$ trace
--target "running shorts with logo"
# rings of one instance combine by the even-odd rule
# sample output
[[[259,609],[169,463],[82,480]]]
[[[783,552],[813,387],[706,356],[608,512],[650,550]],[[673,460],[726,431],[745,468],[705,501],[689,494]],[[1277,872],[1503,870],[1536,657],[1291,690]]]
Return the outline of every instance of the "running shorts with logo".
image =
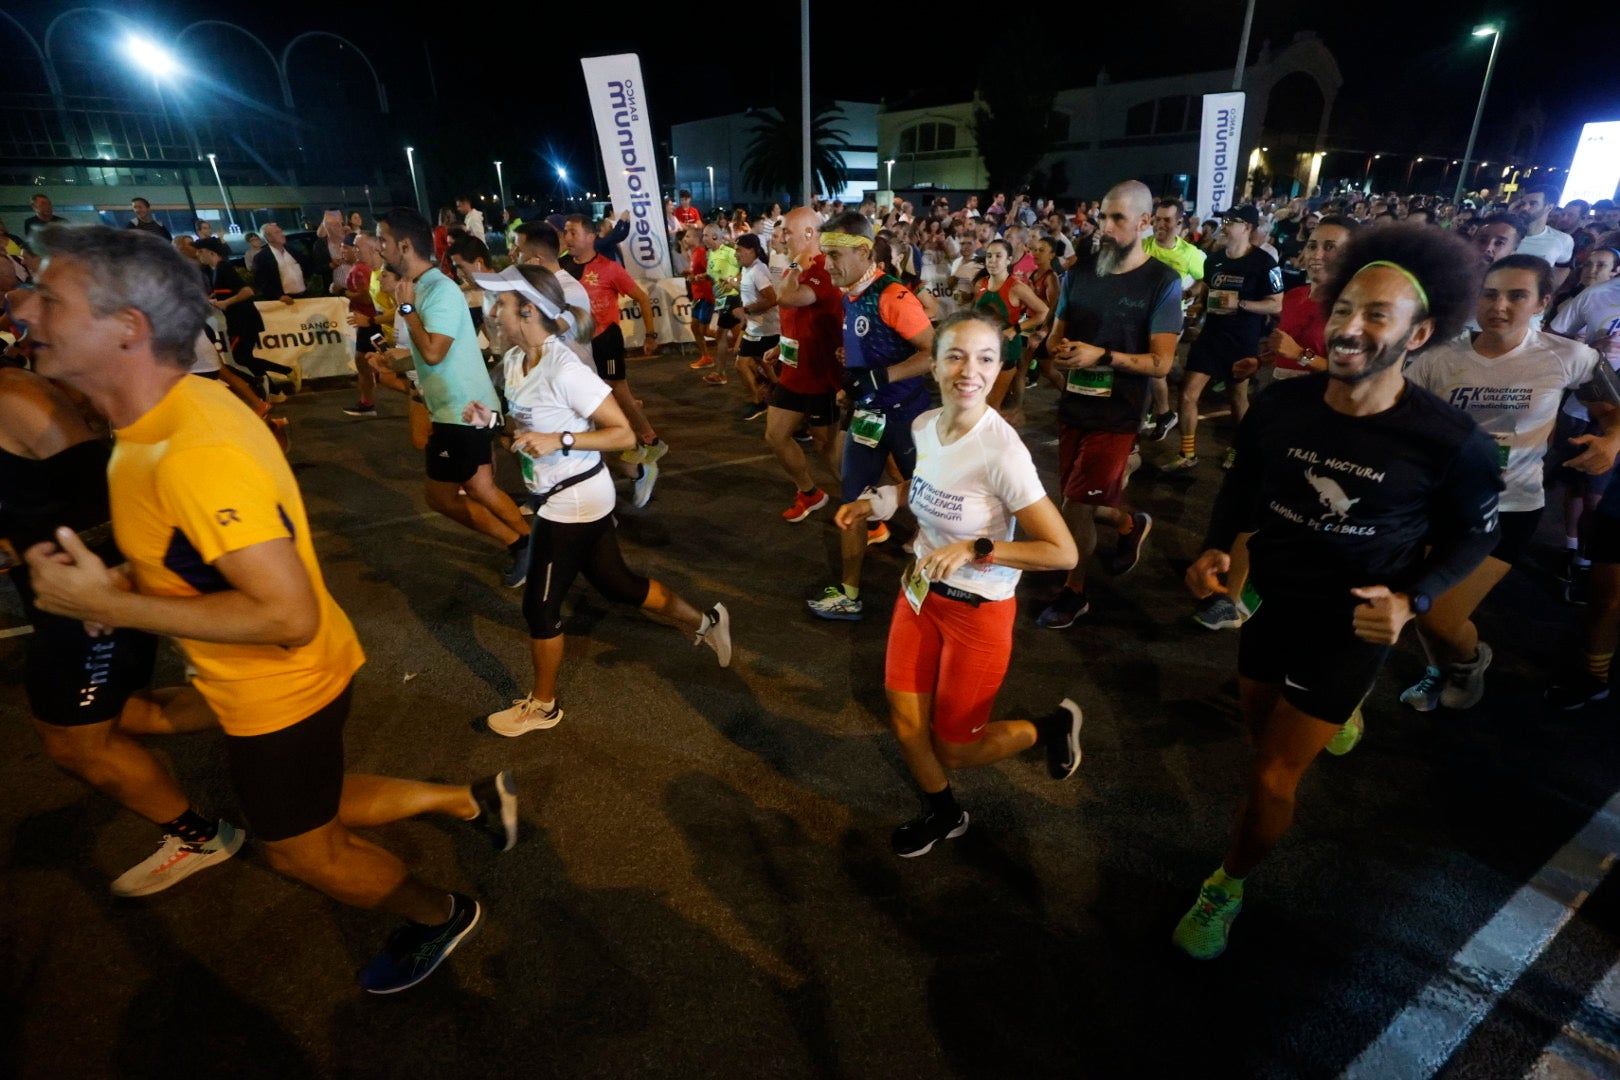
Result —
[[[1123,501],[1126,474],[1130,455],[1136,443],[1137,434],[1085,430],[1059,422],[1059,473],[1062,497],[1070,503],[1118,508]]]
[[[1283,699],[1308,716],[1333,724],[1343,724],[1371,690],[1374,681],[1389,652],[1389,647],[1366,642],[1354,635],[1354,598],[1335,603],[1317,597],[1305,603],[1269,594],[1265,602],[1241,627],[1239,642],[1238,668],[1240,676],[1280,688]]]
[[[427,478],[433,481],[461,484],[472,478],[480,468],[491,464],[492,447],[497,429],[434,422],[424,451]]]
[[[980,740],[1009,666],[1017,600],[984,601],[976,605],[930,592],[926,595],[920,612],[914,612],[904,595],[898,596],[891,619],[885,662],[885,687],[898,692],[933,695],[932,730],[944,742],[963,744]]]

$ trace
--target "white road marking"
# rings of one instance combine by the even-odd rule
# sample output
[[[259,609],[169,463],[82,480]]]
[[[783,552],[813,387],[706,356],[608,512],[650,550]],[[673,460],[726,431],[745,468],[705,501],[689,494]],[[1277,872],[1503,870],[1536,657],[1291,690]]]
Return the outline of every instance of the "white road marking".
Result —
[[[1525,1075],[1526,1080],[1569,1080],[1620,1076],[1620,963],[1616,963],[1591,990],[1576,1015],[1562,1031],[1545,1049],[1542,1055]]]
[[[1497,1001],[1542,953],[1604,877],[1620,849],[1620,792],[1616,792],[1573,838],[1561,848],[1452,959],[1446,971],[1428,984],[1342,1074],[1345,1080],[1387,1080],[1392,1077],[1427,1077],[1437,1072],[1483,1020]]]
[[[0,639],[4,639],[23,636],[27,635],[32,633],[34,628],[30,625],[24,625],[15,627],[0,629]]]

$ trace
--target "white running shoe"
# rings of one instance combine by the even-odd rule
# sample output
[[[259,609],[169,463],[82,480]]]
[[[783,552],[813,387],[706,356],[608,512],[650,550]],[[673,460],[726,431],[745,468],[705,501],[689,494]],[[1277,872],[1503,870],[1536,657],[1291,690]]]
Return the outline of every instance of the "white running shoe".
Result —
[[[560,706],[555,706],[548,712],[543,710],[540,703],[530,695],[522,699],[516,699],[511,708],[491,714],[487,717],[487,723],[491,731],[506,737],[516,737],[532,731],[546,729],[556,726],[564,716]]]
[[[1457,710],[1471,709],[1482,700],[1484,693],[1484,676],[1493,659],[1493,652],[1487,643],[1479,641],[1475,659],[1469,662],[1448,665],[1445,684],[1439,695],[1439,704],[1446,708]]]
[[[700,633],[694,641],[694,645],[705,644],[716,652],[721,668],[729,667],[732,651],[730,634],[729,615],[723,603],[716,603],[708,614],[711,624],[708,629]]]
[[[638,509],[645,508],[649,502],[659,474],[659,467],[655,460],[648,459],[640,465],[640,471],[633,484],[633,505]]]
[[[141,897],[163,891],[199,870],[228,859],[240,849],[246,834],[221,818],[215,838],[200,844],[189,842],[177,836],[166,834],[156,852],[113,881],[109,887],[114,895],[122,897]]]

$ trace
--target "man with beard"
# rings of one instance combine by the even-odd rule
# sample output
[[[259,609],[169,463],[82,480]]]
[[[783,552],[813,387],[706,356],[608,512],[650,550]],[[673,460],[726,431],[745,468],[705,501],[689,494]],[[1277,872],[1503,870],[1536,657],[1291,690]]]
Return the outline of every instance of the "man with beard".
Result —
[[[1550,213],[1556,209],[1556,199],[1561,189],[1553,183],[1543,180],[1527,182],[1520,195],[1515,209],[1526,218],[1526,234],[1519,242],[1516,253],[1534,255],[1544,259],[1553,269],[1554,293],[1561,289],[1571,271],[1574,258],[1574,238],[1568,233],[1549,226]]]
[[[1355,233],[1322,297],[1327,309],[1327,379],[1301,378],[1276,383],[1261,396],[1237,431],[1237,457],[1217,500],[1204,552],[1186,572],[1188,587],[1201,598],[1222,590],[1233,540],[1246,532],[1254,582],[1268,601],[1242,627],[1238,660],[1241,709],[1255,747],[1246,800],[1227,854],[1173,934],[1172,942],[1196,959],[1211,959],[1225,950],[1230,926],[1241,909],[1245,880],[1292,824],[1298,784],[1311,762],[1333,740],[1368,691],[1404,625],[1486,559],[1496,543],[1497,497],[1501,488],[1495,443],[1464,413],[1404,379],[1403,363],[1409,354],[1457,336],[1479,292],[1477,263],[1464,242],[1426,226],[1388,225]]]
[[[1135,567],[1152,522],[1147,513],[1134,513],[1124,506],[1124,479],[1149,395],[1151,379],[1169,372],[1182,325],[1180,278],[1174,270],[1149,255],[1142,242],[1150,227],[1153,203],[1149,188],[1135,180],[1116,185],[1102,201],[1099,248],[1095,256],[1082,255],[1059,299],[1045,371],[1062,392],[1059,407],[1059,468],[1063,515],[1079,547],[1079,560],[1056,599],[1036,619],[1041,627],[1065,629],[1090,609],[1085,592],[1086,561],[1097,549],[1097,521],[1112,526],[1119,539],[1103,568],[1116,576]]]
[[[1283,287],[1281,274],[1274,258],[1252,245],[1260,223],[1256,208],[1245,205],[1223,212],[1225,246],[1209,255],[1205,275],[1208,290],[1203,329],[1191,348],[1180,396],[1181,452],[1166,468],[1182,472],[1195,467],[1199,398],[1212,379],[1230,383],[1234,418],[1241,423],[1248,408],[1248,378],[1258,369],[1258,345],[1267,317],[1281,313]],[[1223,466],[1230,468],[1234,452],[1228,451]]]

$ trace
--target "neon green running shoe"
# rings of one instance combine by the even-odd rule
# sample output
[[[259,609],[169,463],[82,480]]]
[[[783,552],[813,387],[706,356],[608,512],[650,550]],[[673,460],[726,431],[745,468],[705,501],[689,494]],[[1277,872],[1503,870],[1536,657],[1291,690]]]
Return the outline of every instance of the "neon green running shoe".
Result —
[[[1217,885],[1205,882],[1194,905],[1178,924],[1172,936],[1172,942],[1194,959],[1207,960],[1216,958],[1225,951],[1230,927],[1242,908],[1242,896],[1233,897]]]
[[[1363,734],[1364,726],[1361,708],[1358,706],[1347,721],[1342,725],[1339,731],[1324,747],[1327,752],[1336,756],[1342,756],[1350,752],[1359,742]]]

